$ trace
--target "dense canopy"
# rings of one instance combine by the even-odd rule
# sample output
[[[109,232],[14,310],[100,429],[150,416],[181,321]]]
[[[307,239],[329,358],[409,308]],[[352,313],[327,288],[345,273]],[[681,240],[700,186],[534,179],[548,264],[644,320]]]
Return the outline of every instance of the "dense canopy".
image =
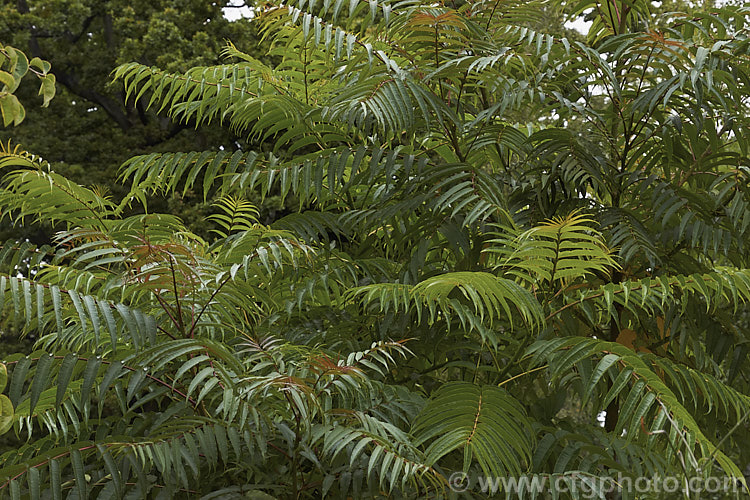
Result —
[[[750,203],[748,140],[750,81],[750,7],[724,6],[682,14],[655,9],[647,0],[584,0],[572,7],[550,0],[448,3],[302,0],[264,5],[253,22],[270,48],[262,60],[251,47],[227,43],[222,64],[179,71],[157,61],[122,63],[111,75],[129,104],[201,128],[225,128],[245,142],[185,151],[163,151],[133,156],[120,166],[121,198],[70,180],[33,152],[6,146],[1,154],[0,214],[17,225],[45,224],[56,230],[52,246],[9,240],[0,251],[0,305],[16,326],[38,337],[33,352],[6,356],[0,368],[0,429],[17,434],[23,443],[1,456],[0,488],[15,498],[370,498],[440,498],[458,495],[456,477],[468,480],[465,496],[535,497],[537,490],[489,492],[480,478],[538,476],[561,497],[608,497],[612,477],[699,479],[730,477],[729,486],[746,487],[742,471],[750,461],[749,267]],[[196,235],[180,217],[153,209],[153,198],[190,193],[213,205],[209,234]],[[547,25],[563,11],[593,19],[587,37],[565,37]],[[288,212],[259,223],[259,210],[270,196],[282,200]],[[645,497],[625,488],[625,498]]]

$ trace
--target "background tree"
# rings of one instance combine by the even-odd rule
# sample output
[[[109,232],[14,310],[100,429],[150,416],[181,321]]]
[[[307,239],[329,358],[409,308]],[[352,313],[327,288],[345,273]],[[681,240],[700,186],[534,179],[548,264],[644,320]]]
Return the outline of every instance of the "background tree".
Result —
[[[24,123],[10,131],[0,131],[0,140],[11,138],[52,163],[56,169],[89,186],[100,185],[118,198],[127,192],[115,181],[117,167],[133,154],[221,145],[234,148],[237,137],[229,131],[218,129],[197,129],[189,123],[176,123],[145,110],[144,105],[125,105],[121,86],[111,84],[110,73],[120,63],[135,61],[158,66],[167,71],[184,71],[193,66],[217,63],[225,39],[255,47],[258,41],[256,25],[242,19],[231,22],[224,16],[223,8],[233,2],[176,1],[172,0],[144,1],[55,0],[33,1],[4,2],[0,9],[0,40],[26,51],[30,57],[40,57],[53,63],[61,95],[42,114],[37,107],[30,108]],[[209,208],[196,199],[187,203],[174,199],[170,206],[199,227]],[[48,242],[52,233],[51,229],[37,228],[33,234],[22,228],[6,229],[2,238],[29,236],[39,243]],[[35,89],[21,90],[23,99],[30,99]]]

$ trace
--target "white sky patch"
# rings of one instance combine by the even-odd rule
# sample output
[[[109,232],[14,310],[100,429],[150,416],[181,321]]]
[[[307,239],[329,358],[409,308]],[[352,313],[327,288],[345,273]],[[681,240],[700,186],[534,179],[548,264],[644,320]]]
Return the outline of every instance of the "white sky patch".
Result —
[[[255,16],[252,8],[246,5],[246,2],[243,0],[234,0],[230,2],[230,6],[223,8],[224,17],[230,21],[234,21],[243,18],[251,19]]]
[[[586,36],[593,22],[588,21],[584,21],[583,17],[587,14],[591,12],[591,10],[586,10],[577,18],[575,20],[564,23],[564,26],[569,29],[575,29],[583,35]],[[715,0],[716,7],[723,7],[735,3],[739,6],[739,3],[728,0]],[[688,1],[688,4],[692,6],[697,6],[699,2],[692,1]],[[655,1],[654,4],[661,4],[661,1]]]
[[[597,418],[598,423],[600,427],[604,427],[605,426],[606,418],[606,411],[602,411],[598,413]]]
[[[573,20],[564,23],[565,28],[572,29],[576,30],[583,35],[587,35],[590,28],[593,23],[590,21],[585,21],[584,18],[593,11],[591,9],[587,9],[580,13],[578,17]]]
[[[581,16],[573,21],[569,21],[564,24],[565,27],[569,29],[574,29],[579,32],[583,35],[587,35],[592,23],[591,21],[585,21]]]

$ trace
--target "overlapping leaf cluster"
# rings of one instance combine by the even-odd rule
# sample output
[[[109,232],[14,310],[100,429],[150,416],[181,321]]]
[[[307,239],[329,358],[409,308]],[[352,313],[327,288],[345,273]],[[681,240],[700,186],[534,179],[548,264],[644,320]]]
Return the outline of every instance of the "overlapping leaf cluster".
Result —
[[[38,94],[43,97],[43,106],[46,107],[55,94],[55,75],[50,72],[51,67],[50,63],[39,58],[35,57],[29,60],[25,53],[13,47],[0,44],[0,88],[0,114],[4,127],[21,124],[25,117],[25,109],[14,93],[18,88],[23,78],[30,72],[36,75],[41,82]]]
[[[576,9],[598,15],[586,42],[557,39],[543,31],[543,14],[554,2],[470,2],[458,7],[420,2],[301,1],[269,6],[259,17],[279,64],[271,67],[228,45],[228,64],[173,74],[132,62],[114,70],[128,96],[184,122],[228,127],[261,143],[259,150],[161,153],[131,158],[120,171],[131,193],[117,202],[55,174],[43,160],[17,151],[3,153],[2,211],[17,223],[52,222],[60,229],[53,249],[8,241],[0,254],[2,307],[39,338],[36,352],[5,359],[10,380],[2,417],[29,443],[3,457],[0,487],[14,497],[50,495],[239,498],[249,494],[277,497],[448,497],[450,473],[584,477],[649,474],[689,477],[722,473],[740,478],[748,447],[747,301],[750,297],[747,129],[749,9],[738,7],[656,20],[646,2],[581,2]],[[148,212],[147,195],[197,189],[218,208],[210,241],[191,234],[175,216]],[[252,200],[274,195],[299,207],[268,226],[259,224]],[[142,205],[145,214],[125,216],[125,208]]]

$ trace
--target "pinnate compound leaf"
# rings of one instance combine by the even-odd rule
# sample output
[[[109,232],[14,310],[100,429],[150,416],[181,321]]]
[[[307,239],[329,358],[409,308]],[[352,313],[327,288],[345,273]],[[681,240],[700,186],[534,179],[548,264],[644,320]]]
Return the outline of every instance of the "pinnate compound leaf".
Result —
[[[522,463],[531,459],[533,443],[530,423],[520,403],[503,389],[493,386],[480,386],[465,382],[450,382],[438,389],[417,418],[413,428],[417,445],[431,441],[425,452],[427,465],[433,464],[449,453],[463,448],[464,456],[464,472],[468,471],[472,461],[476,461],[488,477],[522,473]]]

